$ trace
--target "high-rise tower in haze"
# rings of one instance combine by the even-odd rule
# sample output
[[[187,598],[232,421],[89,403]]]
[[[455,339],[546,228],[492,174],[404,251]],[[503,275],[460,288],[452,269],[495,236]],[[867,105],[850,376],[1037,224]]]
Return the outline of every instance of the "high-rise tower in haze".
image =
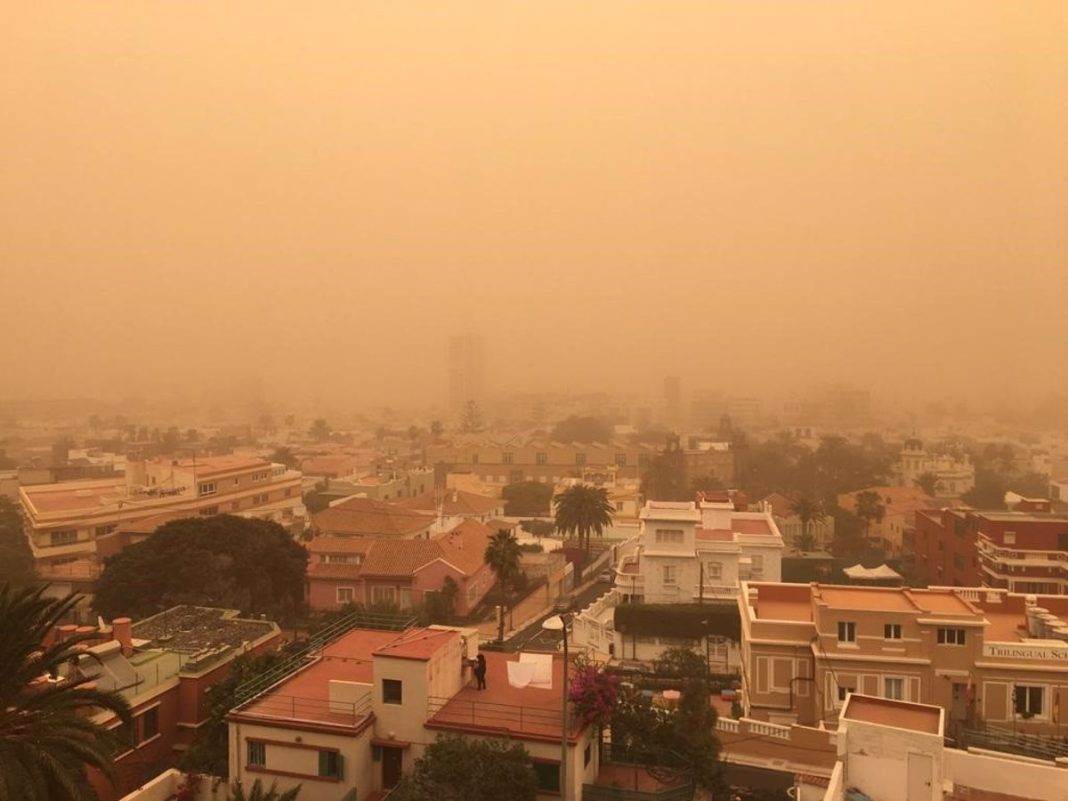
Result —
[[[473,400],[481,404],[484,400],[485,382],[485,351],[483,338],[479,335],[471,333],[465,333],[452,336],[449,346],[449,369],[450,409],[453,414],[460,414],[468,402]]]

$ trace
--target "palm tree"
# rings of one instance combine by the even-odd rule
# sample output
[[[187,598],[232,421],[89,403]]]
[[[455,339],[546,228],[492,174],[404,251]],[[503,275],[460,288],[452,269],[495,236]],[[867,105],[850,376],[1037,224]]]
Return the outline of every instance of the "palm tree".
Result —
[[[246,793],[240,781],[234,781],[230,789],[230,801],[295,801],[301,789],[301,784],[283,792],[277,791],[277,782],[272,782],[270,789],[264,790],[261,779],[256,779],[250,790]]]
[[[512,532],[501,529],[491,537],[484,553],[484,560],[495,574],[499,601],[502,607],[502,613],[499,618],[498,641],[504,641],[504,622],[503,607],[505,602],[508,585],[514,582],[519,573],[519,562],[522,554],[518,541]]]
[[[102,711],[112,712],[125,723],[133,722],[126,700],[118,693],[96,690],[88,677],[73,677],[54,683],[41,681],[43,676],[56,676],[81,653],[76,646],[95,637],[95,633],[72,636],[62,642],[44,645],[50,631],[63,620],[81,599],[76,594],[57,599],[44,597],[45,588],[17,590],[7,585],[0,587],[0,719],[0,798],[27,801],[87,801],[98,798],[84,771],[90,766],[114,782],[113,755],[124,745],[118,735],[93,721],[92,715]]]
[[[608,489],[577,484],[556,495],[553,500],[555,507],[555,527],[564,534],[577,536],[580,548],[584,548],[588,556],[590,546],[590,535],[593,531],[599,536],[603,535],[604,528],[612,524],[614,509],[608,496]],[[581,579],[581,570],[577,578]]]
[[[872,522],[879,522],[883,519],[886,509],[879,494],[874,491],[869,490],[856,493],[856,515],[865,521],[865,536],[870,539],[870,530]]]
[[[797,546],[802,552],[814,549],[814,538],[811,531],[813,525],[822,522],[826,517],[820,502],[807,496],[802,495],[793,500],[791,504],[791,511],[800,519],[802,530]]]

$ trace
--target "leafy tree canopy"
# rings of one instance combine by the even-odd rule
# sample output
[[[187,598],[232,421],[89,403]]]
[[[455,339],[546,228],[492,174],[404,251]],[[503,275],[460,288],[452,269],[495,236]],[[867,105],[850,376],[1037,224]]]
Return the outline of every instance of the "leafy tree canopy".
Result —
[[[551,439],[558,442],[567,443],[573,442],[588,443],[596,442],[607,443],[612,439],[613,432],[610,424],[602,418],[591,416],[572,416],[561,421],[555,425],[550,434]]]
[[[536,801],[537,782],[528,751],[519,744],[508,745],[497,740],[475,740],[449,735],[442,735],[426,749],[424,756],[417,760],[413,771],[404,777],[390,794],[390,801],[497,801],[504,799],[511,801]]]
[[[545,516],[550,514],[553,491],[552,485],[534,481],[524,481],[507,485],[502,490],[502,497],[505,502],[505,516]]]
[[[125,615],[144,618],[180,603],[238,609],[247,614],[264,614],[276,620],[291,620],[302,607],[308,552],[294,541],[282,527],[273,522],[223,515],[179,520],[164,524],[144,542],[133,544],[107,562],[98,582],[94,606],[106,617]]]

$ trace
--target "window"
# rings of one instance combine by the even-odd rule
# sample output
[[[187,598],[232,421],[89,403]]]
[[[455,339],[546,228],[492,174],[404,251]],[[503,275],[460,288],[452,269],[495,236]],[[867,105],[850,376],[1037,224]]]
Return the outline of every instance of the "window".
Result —
[[[899,677],[883,677],[883,697],[892,700],[904,700],[904,679]]]
[[[264,471],[260,472],[252,473],[252,481],[263,481],[269,479],[269,471]]]
[[[547,453],[543,452],[537,452],[536,455],[536,464],[540,465],[544,465],[548,463]]]
[[[514,464],[514,454],[510,452],[506,452],[502,454],[502,462],[505,464]]]
[[[587,462],[587,453],[576,453],[575,458],[575,465],[585,465]]]
[[[159,731],[158,707],[154,707],[145,712],[140,718],[141,722],[141,733],[140,742],[144,742],[158,735]]]
[[[266,744],[262,742],[251,741],[247,741],[247,765],[251,767],[266,767]]]
[[[560,777],[559,764],[555,763],[536,761],[532,761],[532,765],[536,776],[537,790],[544,793],[560,793]]]
[[[479,464],[479,454],[477,453],[473,453],[471,457],[471,463],[474,464]]]
[[[201,516],[211,516],[219,514],[219,509],[218,505],[211,505],[213,506],[204,507],[198,510],[198,514]]]
[[[657,529],[655,532],[655,542],[658,544],[682,544],[684,539],[684,534],[683,530],[665,529]]]
[[[627,464],[627,453],[615,453],[615,464],[620,467],[625,467]]]
[[[267,493],[255,494],[257,495],[252,496],[252,502],[255,506],[255,504],[263,504],[268,502],[269,497]]]
[[[390,704],[402,704],[402,681],[391,679],[383,679],[382,684],[382,695],[383,703]]]
[[[342,770],[343,758],[339,752],[330,750],[320,750],[318,753],[318,774],[320,777],[342,779]]]
[[[705,578],[711,580],[720,580],[722,577],[722,563],[718,562],[706,562],[704,568],[705,574]]]
[[[217,491],[217,486],[215,482],[206,482],[204,483],[200,483],[198,487],[198,492],[199,496],[215,495]]]
[[[762,577],[763,569],[763,555],[757,554],[750,555],[751,569],[750,574],[752,578],[757,579]]]
[[[1013,691],[1013,698],[1014,710],[1016,714],[1027,718],[1043,714],[1044,688],[1036,686],[1015,685]]]
[[[115,530],[116,526],[114,525],[108,525],[104,526],[99,526],[95,527],[94,532],[95,536],[103,536],[108,534]]]
[[[50,534],[50,542],[52,546],[58,546],[72,544],[77,541],[77,530],[66,530],[52,531]]]
[[[889,640],[898,640],[902,639],[902,629],[900,624],[884,624],[884,639]]]
[[[851,622],[839,621],[837,625],[838,635],[838,641],[841,643],[856,643],[856,626],[855,622]]]
[[[234,501],[232,502],[231,503],[231,511],[235,511],[240,509],[240,502],[238,501]]]
[[[843,702],[846,700],[849,693],[854,691],[853,688],[844,686],[837,686],[837,697],[839,702]]]
[[[587,743],[587,744],[584,750],[584,767],[587,767],[590,763],[592,755],[592,743]]]
[[[677,585],[677,566],[673,565],[665,565],[663,568],[663,585]]]
[[[336,593],[337,604],[348,604],[354,602],[354,591],[352,587],[338,587]]]
[[[236,486],[240,484],[240,478],[235,476],[232,480],[232,486]]]
[[[372,588],[372,603],[377,604],[397,604],[397,589],[393,587],[376,586]]]
[[[1003,535],[1003,543],[1006,545],[1012,545],[1016,544],[1016,535],[1014,531],[1006,531]]]
[[[953,645],[965,645],[966,639],[964,629],[956,628],[939,628],[937,632],[937,640],[938,644]]]

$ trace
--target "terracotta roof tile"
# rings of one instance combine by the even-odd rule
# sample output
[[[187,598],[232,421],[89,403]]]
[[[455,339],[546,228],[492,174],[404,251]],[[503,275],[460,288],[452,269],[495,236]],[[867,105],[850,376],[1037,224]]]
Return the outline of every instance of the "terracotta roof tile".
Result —
[[[408,577],[427,564],[441,558],[444,554],[437,540],[414,539],[412,540],[380,540],[376,542],[364,560],[362,568],[363,574],[369,576],[395,576]]]
[[[428,528],[434,521],[434,516],[425,512],[400,507],[396,505],[366,498],[350,498],[311,516],[313,523],[320,531],[330,534],[384,536],[407,536]]]
[[[444,559],[468,576],[472,576],[485,566],[484,558],[486,548],[495,530],[475,520],[466,519],[450,531],[438,536],[435,540],[439,545]]]

